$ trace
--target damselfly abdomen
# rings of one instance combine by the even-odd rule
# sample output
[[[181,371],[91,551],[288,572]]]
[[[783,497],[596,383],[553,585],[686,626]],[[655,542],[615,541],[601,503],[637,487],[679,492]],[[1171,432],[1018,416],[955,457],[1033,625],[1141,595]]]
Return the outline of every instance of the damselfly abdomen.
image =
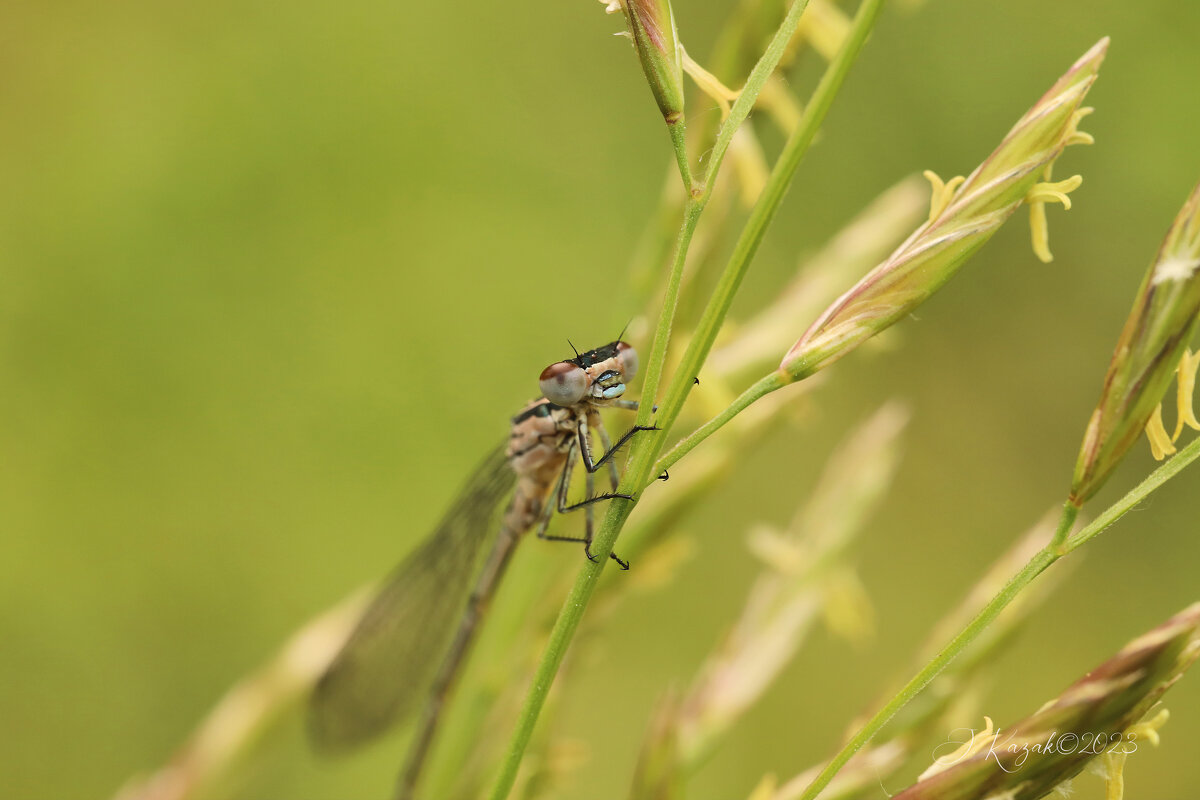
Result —
[[[383,586],[316,687],[311,704],[310,731],[316,746],[328,750],[345,748],[373,737],[424,705],[396,797],[410,797],[431,744],[445,699],[473,640],[477,624],[502,575],[517,541],[532,528],[544,539],[582,542],[588,558],[593,526],[593,502],[628,496],[616,494],[617,474],[612,457],[640,428],[634,427],[612,445],[601,422],[598,410],[608,407],[636,410],[638,404],[620,399],[637,369],[636,351],[626,343],[617,341],[546,367],[539,379],[542,395],[514,417],[508,441],[483,460],[433,534],[400,564]],[[545,533],[555,511],[564,512],[585,510],[584,536],[550,536]],[[586,498],[574,504],[567,498],[576,459],[586,467]],[[613,492],[595,494],[594,474],[608,464]],[[604,454],[593,459],[592,433],[598,435]],[[629,565],[612,555],[624,569]]]

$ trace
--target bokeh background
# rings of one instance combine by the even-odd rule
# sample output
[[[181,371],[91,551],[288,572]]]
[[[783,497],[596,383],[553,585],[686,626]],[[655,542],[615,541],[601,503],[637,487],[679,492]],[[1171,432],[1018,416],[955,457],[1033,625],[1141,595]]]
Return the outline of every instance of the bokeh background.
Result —
[[[599,3],[222,2],[192,3],[9,3],[0,26],[0,176],[0,773],[5,796],[27,800],[109,796],[133,773],[162,763],[228,685],[267,656],[301,622],[384,570],[430,529],[480,455],[504,434],[507,417],[535,392],[537,372],[575,343],[607,342],[637,311],[627,265],[661,188],[669,148],[636,62]],[[789,775],[832,751],[844,725],[908,661],[925,631],[1022,530],[1063,496],[1085,421],[1134,290],[1167,225],[1199,176],[1200,6],[1189,2],[934,2],[886,11],[760,252],[736,311],[746,317],[789,279],[798,262],[887,185],[927,167],[946,175],[968,171],[1061,72],[1103,34],[1113,38],[1085,126],[1098,144],[1069,151],[1058,175],[1084,174],[1073,211],[1050,210],[1053,265],[1035,261],[1024,224],[1007,225],[950,286],[901,327],[887,354],[843,360],[814,406],[818,424],[776,436],[683,523],[697,553],[669,588],[630,599],[594,656],[578,666],[558,724],[563,735],[586,741],[592,758],[562,796],[590,800],[623,796],[652,700],[685,680],[733,617],[756,566],[743,541],[751,522],[787,520],[841,434],[891,396],[913,409],[899,479],[867,535],[860,565],[879,611],[876,641],[859,649],[820,633],[693,783],[697,800],[744,796],[765,771]],[[995,669],[983,708],[999,721],[1025,714],[1137,634],[1198,598],[1197,473],[1187,472],[1101,540]],[[338,763],[318,761],[305,750],[298,715],[275,734],[245,773],[237,797],[384,797],[400,755],[401,738]],[[1137,796],[1192,800],[1200,773],[1200,675],[1173,690],[1163,748],[1131,758],[1127,775]],[[678,0],[675,13],[688,50],[701,58],[733,4]],[[1154,466],[1140,445],[1096,504],[1113,499]],[[533,543],[547,569],[574,571],[578,553]]]

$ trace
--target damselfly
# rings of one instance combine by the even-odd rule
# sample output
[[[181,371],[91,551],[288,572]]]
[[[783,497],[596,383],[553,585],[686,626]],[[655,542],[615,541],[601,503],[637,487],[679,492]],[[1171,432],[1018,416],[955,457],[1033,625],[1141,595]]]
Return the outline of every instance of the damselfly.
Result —
[[[637,403],[620,399],[638,367],[635,349],[619,340],[546,367],[538,381],[543,395],[514,416],[508,441],[484,459],[434,533],[397,567],[365,612],[344,646],[317,685],[309,712],[312,740],[323,749],[343,748],[374,737],[424,704],[396,797],[410,797],[435,734],[442,707],[473,640],[481,616],[502,575],[519,538],[533,528],[541,539],[581,542],[589,559],[595,501],[630,497],[616,492],[618,478],[613,456],[638,431],[652,429],[634,426],[613,445],[600,420],[599,409],[612,407],[636,411]],[[583,537],[546,534],[554,513],[585,510]],[[586,467],[585,498],[572,504],[567,498],[576,459]],[[595,473],[608,464],[612,492],[595,494]],[[596,433],[605,452],[594,459],[592,433]],[[612,558],[626,570],[629,565],[614,554]]]

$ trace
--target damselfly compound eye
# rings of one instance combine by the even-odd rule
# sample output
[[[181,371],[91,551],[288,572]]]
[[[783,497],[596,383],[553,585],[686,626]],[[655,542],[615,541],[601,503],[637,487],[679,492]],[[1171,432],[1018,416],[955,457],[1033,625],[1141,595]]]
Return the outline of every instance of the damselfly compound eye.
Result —
[[[560,406],[569,406],[578,403],[584,396],[588,389],[589,379],[586,372],[576,364],[570,361],[561,361],[547,367],[540,375],[539,385],[544,397],[551,402]]]
[[[633,380],[636,375],[639,365],[636,350],[631,346],[624,342],[617,342],[617,357],[621,365],[621,371],[625,382],[627,383]]]

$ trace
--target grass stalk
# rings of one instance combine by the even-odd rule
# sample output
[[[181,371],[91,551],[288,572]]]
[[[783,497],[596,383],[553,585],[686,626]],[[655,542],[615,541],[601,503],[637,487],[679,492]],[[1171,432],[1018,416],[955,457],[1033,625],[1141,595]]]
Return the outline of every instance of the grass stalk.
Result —
[[[1060,549],[1062,555],[1068,554],[1097,536],[1142,502],[1148,496],[1198,458],[1200,458],[1200,437],[1190,443],[1156,469],[1136,487],[1107,509],[1089,524],[1077,533],[1066,540]]]
[[[678,304],[679,287],[686,258],[699,218],[708,202],[717,175],[734,134],[752,109],[759,91],[778,64],[798,26],[808,0],[795,0],[766,50],[753,69],[730,112],[722,124],[710,153],[702,186],[692,185],[684,211],[684,222],[674,247],[667,288],[655,333],[643,387],[643,398],[657,397],[671,332]],[[639,425],[649,425],[652,411],[651,403],[643,403],[637,419]],[[631,467],[638,448],[639,442],[635,442],[631,454]]]
[[[795,172],[813,140],[876,20],[884,0],[863,0],[842,49],[828,66],[805,110],[800,124],[788,139],[740,236],[684,354],[674,379],[658,412],[657,422],[663,429],[669,429],[677,417],[712,346],[767,228],[776,214]],[[635,446],[630,458],[630,473],[636,469],[639,450],[653,449],[661,452],[662,436],[646,443],[651,448]],[[734,106],[735,113],[739,103],[746,99],[744,94]],[[706,175],[706,186],[712,184]],[[644,485],[645,477],[637,485]]]
[[[656,462],[650,474],[654,476],[662,474],[709,436],[731,421],[735,417],[759,399],[789,383],[779,371],[771,373],[754,383],[718,414],[706,422],[679,442]]]
[[[863,0],[841,53],[829,66],[805,112],[804,120],[785,146],[714,295],[707,306],[700,326],[710,333],[699,349],[695,337],[687,350],[697,367],[708,353],[752,256],[783,198],[786,188],[877,19],[884,0]],[[644,425],[651,421],[652,405],[663,372],[687,249],[733,134],[753,107],[757,94],[777,65],[794,33],[808,0],[795,0],[762,57],[758,61],[716,138],[702,188],[689,199],[672,260],[672,273],[656,329],[637,423]],[[611,502],[591,548],[598,561],[586,563],[580,570],[548,641],[491,792],[490,800],[505,800],[509,795],[547,694],[619,534],[637,501]],[[668,395],[679,399],[670,416],[659,414],[661,431],[635,439],[619,491],[639,496],[661,448],[662,439],[677,415],[694,373],[685,366],[677,372]]]
[[[1049,547],[1040,551],[1026,563],[966,626],[896,694],[865,723],[822,769],[797,800],[814,800],[846,763],[902,708],[920,693],[954,658],[974,640],[1021,591],[1058,558]]]
[[[694,181],[690,166],[686,142],[686,125],[684,119],[681,115],[677,120],[667,123],[678,168],[686,192],[691,196],[694,186]]]

